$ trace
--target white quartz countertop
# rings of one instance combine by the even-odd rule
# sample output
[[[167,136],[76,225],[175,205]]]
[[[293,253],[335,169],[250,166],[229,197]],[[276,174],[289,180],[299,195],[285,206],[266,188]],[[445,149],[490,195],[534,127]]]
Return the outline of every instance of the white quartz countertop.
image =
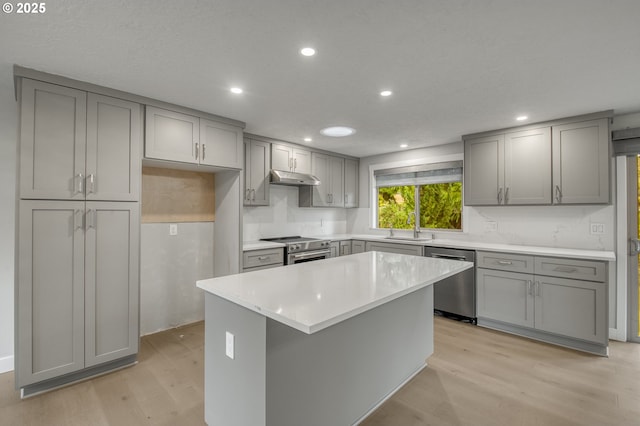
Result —
[[[455,239],[442,239],[438,238],[426,241],[413,241],[401,239],[390,239],[383,235],[359,234],[338,234],[334,235],[325,235],[316,237],[334,240],[345,240],[349,239],[392,243],[436,247],[443,247],[487,251],[544,256],[554,256],[588,260],[615,261],[617,257],[613,251],[550,247],[500,243],[475,242]]]
[[[442,279],[473,267],[473,263],[467,262],[379,252],[367,252],[304,263],[197,281],[199,288],[306,333],[311,334],[434,283]]]
[[[243,243],[243,251],[250,251],[264,249],[277,248],[281,248],[285,247],[285,244],[281,243],[266,241],[247,241]]]

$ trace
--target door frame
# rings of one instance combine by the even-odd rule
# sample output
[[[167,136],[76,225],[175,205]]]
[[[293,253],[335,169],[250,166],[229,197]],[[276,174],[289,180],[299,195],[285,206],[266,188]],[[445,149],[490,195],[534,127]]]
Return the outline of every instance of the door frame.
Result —
[[[629,253],[629,238],[639,238],[638,231],[638,155],[626,156],[626,211],[627,215],[626,228],[626,236],[625,241],[627,250],[625,254],[627,265],[627,301],[626,305],[627,313],[627,340],[640,343],[638,320],[638,256],[631,256]]]

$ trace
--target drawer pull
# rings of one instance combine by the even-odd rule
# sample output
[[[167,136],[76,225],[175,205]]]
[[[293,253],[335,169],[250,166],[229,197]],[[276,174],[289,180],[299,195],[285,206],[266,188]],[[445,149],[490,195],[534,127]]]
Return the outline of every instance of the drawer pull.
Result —
[[[259,256],[258,259],[259,261],[268,260],[269,258],[269,256]]]
[[[558,266],[554,268],[555,273],[556,272],[567,273],[574,273],[578,271],[578,269],[574,267],[562,266]]]
[[[500,260],[498,260],[497,263],[501,265],[512,265],[512,261]]]

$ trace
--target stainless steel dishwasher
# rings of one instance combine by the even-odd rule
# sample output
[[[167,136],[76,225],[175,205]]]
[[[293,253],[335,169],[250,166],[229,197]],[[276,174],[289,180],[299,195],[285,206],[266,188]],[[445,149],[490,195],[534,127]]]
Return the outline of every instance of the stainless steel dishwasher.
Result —
[[[475,267],[435,283],[434,288],[434,310],[439,312],[446,316],[452,316],[462,320],[467,320],[473,324],[477,324],[476,303]],[[434,247],[426,246],[423,254],[427,257],[458,260],[462,260],[475,263],[475,251],[468,250]]]

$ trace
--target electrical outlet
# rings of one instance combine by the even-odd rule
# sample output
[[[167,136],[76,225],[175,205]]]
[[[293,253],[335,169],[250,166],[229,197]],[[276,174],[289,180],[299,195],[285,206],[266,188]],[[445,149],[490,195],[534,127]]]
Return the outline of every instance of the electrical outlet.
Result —
[[[605,232],[605,225],[602,223],[591,223],[590,226],[590,233],[593,235],[603,235]]]
[[[174,236],[178,234],[178,228],[177,224],[170,224],[169,227],[169,235]]]
[[[488,232],[496,232],[497,230],[497,222],[495,221],[486,221],[485,224],[485,231]]]
[[[231,332],[226,332],[226,351],[225,349],[226,356],[230,358],[230,359],[234,359],[234,336]]]

